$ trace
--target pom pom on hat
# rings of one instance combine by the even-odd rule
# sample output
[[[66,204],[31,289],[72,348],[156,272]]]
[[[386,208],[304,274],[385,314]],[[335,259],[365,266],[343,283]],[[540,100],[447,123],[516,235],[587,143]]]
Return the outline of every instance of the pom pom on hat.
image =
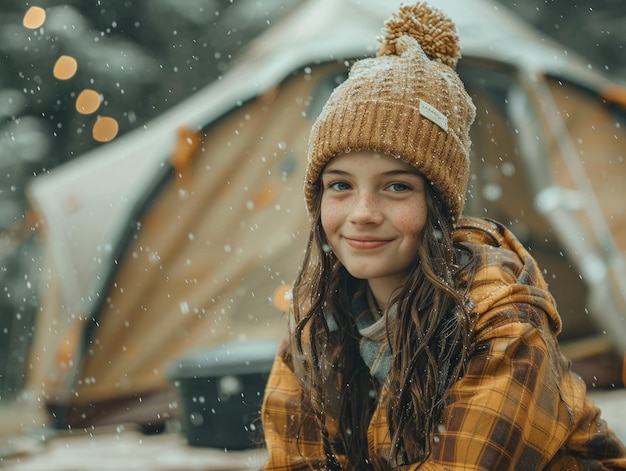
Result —
[[[418,3],[414,5],[404,5],[389,19],[385,23],[384,36],[378,40],[382,43],[376,56],[391,55],[399,55],[396,50],[396,40],[403,36],[413,37],[421,46],[425,54],[432,60],[437,60],[454,69],[461,55],[461,51],[455,25],[450,18],[445,15],[439,10],[422,3]]]
[[[313,213],[316,196],[321,190],[319,179],[326,164],[335,156],[351,152],[368,150],[396,157],[417,169],[434,187],[452,218],[459,218],[463,209],[469,173],[470,129],[476,109],[454,69],[460,56],[460,47],[454,23],[440,11],[423,2],[408,6],[404,5],[385,23],[384,35],[377,56],[357,61],[351,69],[348,79],[335,89],[314,124],[310,136],[304,193],[309,213]]]

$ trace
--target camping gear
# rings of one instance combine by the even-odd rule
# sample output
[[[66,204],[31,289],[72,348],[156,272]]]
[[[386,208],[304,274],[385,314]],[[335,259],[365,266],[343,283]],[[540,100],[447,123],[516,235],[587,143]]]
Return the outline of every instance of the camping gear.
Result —
[[[260,412],[265,387],[278,347],[275,341],[239,343],[233,342],[191,353],[169,366],[168,375],[180,390],[182,428],[190,446],[203,446],[228,450],[241,450],[259,447],[263,442]]]
[[[352,59],[375,53],[378,27],[397,7],[397,1],[311,0],[253,42],[223,77],[145,126],[32,181],[28,191],[30,202],[42,219],[46,262],[41,309],[31,356],[28,388],[54,412],[56,427],[87,427],[128,420],[153,425],[181,413],[169,407],[176,395],[165,373],[167,365],[193,351],[229,342],[279,338],[283,335],[290,283],[296,273],[306,242],[308,219],[301,194],[308,132],[313,119],[334,86],[342,80]],[[626,212],[622,211],[626,120],[624,88],[538,34],[489,0],[439,0],[431,2],[448,13],[459,27],[463,57],[457,68],[479,110],[472,132],[473,157],[466,209],[469,214],[494,217],[511,227],[544,269],[565,324],[561,340],[565,350],[579,354],[592,338],[593,354],[614,354],[619,366],[626,348],[626,268]]]

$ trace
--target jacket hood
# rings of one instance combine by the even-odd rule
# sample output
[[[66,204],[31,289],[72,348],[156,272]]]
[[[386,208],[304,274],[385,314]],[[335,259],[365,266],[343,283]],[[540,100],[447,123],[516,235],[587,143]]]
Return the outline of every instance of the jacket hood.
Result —
[[[502,316],[511,316],[514,310],[519,310],[520,305],[531,305],[542,310],[548,318],[552,329],[557,336],[561,332],[562,322],[557,310],[555,301],[548,289],[547,285],[535,260],[511,231],[499,223],[488,219],[463,217],[457,224],[453,236],[455,242],[471,252],[475,261],[472,282],[468,292],[468,297],[473,304],[472,313],[476,316],[474,328],[478,332],[488,325],[499,322]]]

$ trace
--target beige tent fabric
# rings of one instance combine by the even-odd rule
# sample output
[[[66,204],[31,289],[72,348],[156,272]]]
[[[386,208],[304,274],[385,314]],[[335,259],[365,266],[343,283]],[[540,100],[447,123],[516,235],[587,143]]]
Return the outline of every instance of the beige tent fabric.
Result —
[[[507,117],[490,96],[486,96],[484,89],[471,87],[471,92],[477,108],[477,116],[472,131],[472,159],[471,176],[466,210],[471,214],[487,216],[507,223],[525,245],[531,248],[533,255],[543,269],[551,290],[557,301],[563,321],[563,331],[560,337],[561,342],[588,336],[599,330],[585,309],[587,288],[572,267],[571,262],[559,252],[558,242],[548,222],[534,207],[534,195],[529,186],[530,176],[519,152],[517,141]]]
[[[622,255],[626,257],[626,199],[624,195],[624,185],[626,185],[626,116],[610,112],[610,104],[600,96],[583,92],[553,79],[549,84],[561,117],[571,137],[571,142],[580,159],[577,160],[589,181],[606,220],[610,233]],[[563,158],[556,158],[551,161],[554,177],[563,186],[571,189],[575,188],[571,169]]]
[[[302,186],[308,134],[310,128],[309,105],[319,81],[339,66],[331,65],[301,72],[248,104],[244,104],[207,129],[201,139],[200,148],[186,169],[182,167],[159,193],[140,223],[140,228],[120,264],[110,291],[102,294],[107,300],[89,350],[70,395],[63,368],[56,364],[48,374],[44,393],[50,403],[63,402],[70,396],[74,405],[84,405],[163,390],[171,387],[166,372],[167,365],[189,352],[227,342],[281,337],[286,326],[284,313],[276,307],[285,304],[284,296],[272,301],[276,291],[291,283],[301,260],[308,233],[308,217],[304,209]],[[44,310],[58,310],[59,306],[44,306]]]
[[[547,165],[554,182],[566,197],[563,203],[576,219],[579,228],[569,227],[570,246],[575,244],[580,266],[580,277],[586,281],[590,291],[584,307],[598,320],[598,340],[603,340],[607,350],[616,349],[618,356],[624,357],[626,341],[623,334],[626,305],[626,212],[624,204],[624,183],[626,179],[625,145],[626,141],[626,119],[624,113],[624,100],[613,101],[602,96],[603,89],[598,93],[590,91],[561,79],[547,79],[548,92],[544,98],[560,118],[560,127],[553,121],[546,155],[548,159]],[[594,257],[601,258],[601,265],[595,262]],[[598,313],[606,313],[599,320]]]

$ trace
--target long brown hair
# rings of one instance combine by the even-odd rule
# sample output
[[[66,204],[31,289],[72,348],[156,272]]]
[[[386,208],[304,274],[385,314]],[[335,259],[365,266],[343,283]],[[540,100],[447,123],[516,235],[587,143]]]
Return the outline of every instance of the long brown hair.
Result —
[[[387,338],[392,358],[391,369],[387,379],[389,390],[394,392],[385,401],[392,447],[389,458],[396,465],[424,461],[429,455],[447,390],[462,373],[469,346],[470,327],[469,314],[463,295],[457,288],[458,274],[471,266],[452,241],[453,222],[433,190],[427,185],[428,214],[426,224],[420,235],[419,257],[406,282],[394,293],[390,305],[396,310],[392,320],[387,316]],[[353,469],[371,469],[367,440],[367,429],[377,402],[375,391],[377,386],[360,354],[358,333],[351,310],[354,296],[367,288],[367,281],[354,279],[340,263],[330,249],[321,225],[321,188],[314,202],[313,222],[304,261],[293,290],[293,326],[296,354],[294,358],[307,384],[308,399],[319,424],[329,469],[341,469],[334,455],[345,454]],[[331,442],[327,425],[328,415],[337,422],[339,434]],[[338,328],[331,333],[326,319],[330,312]]]

